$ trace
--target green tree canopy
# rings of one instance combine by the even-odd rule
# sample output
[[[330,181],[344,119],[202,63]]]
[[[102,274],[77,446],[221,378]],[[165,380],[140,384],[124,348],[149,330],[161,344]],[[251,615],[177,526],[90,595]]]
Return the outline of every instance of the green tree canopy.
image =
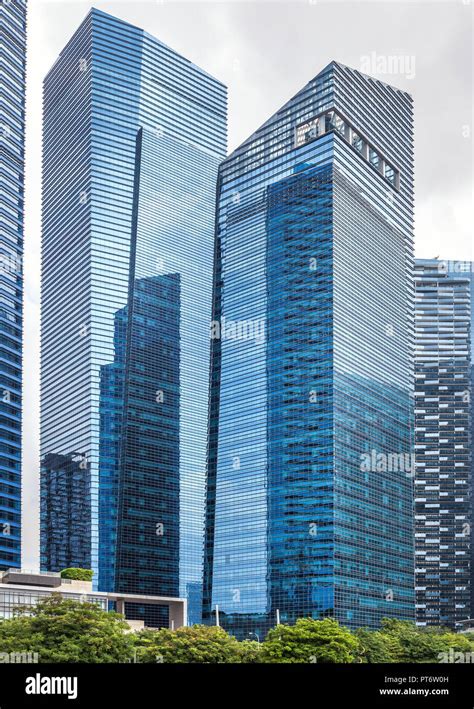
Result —
[[[258,643],[248,641],[238,642],[234,637],[227,634],[222,628],[215,626],[194,625],[190,627],[182,627],[175,631],[163,629],[157,631],[143,630],[135,635],[137,662],[190,663],[238,663],[257,662],[259,651]]]
[[[390,634],[378,631],[361,628],[355,631],[355,635],[358,639],[360,644],[360,661],[366,663],[389,663],[398,662],[403,653],[399,638]]]
[[[394,643],[393,647],[398,648],[394,653],[394,661],[410,663],[432,663],[439,662],[441,654],[448,652],[452,648],[454,652],[472,652],[474,647],[465,635],[453,632],[446,628],[418,628],[413,622],[394,619],[383,619],[382,624],[381,634]],[[385,660],[375,660],[380,662]]]
[[[269,631],[262,648],[262,661],[273,663],[307,663],[311,662],[324,663],[352,663],[359,657],[359,641],[349,630],[339,625],[338,621],[328,618],[321,620],[314,620],[310,618],[303,618],[297,620],[294,626],[279,625]]]
[[[86,569],[71,567],[65,569],[60,572],[61,578],[76,580],[87,581],[92,581],[93,575],[93,571],[90,569]]]
[[[57,592],[30,608],[18,608],[13,618],[0,620],[0,646],[3,652],[38,652],[40,662],[90,663],[129,662],[133,655],[133,639],[128,626],[120,615],[103,610],[96,604],[64,599]]]
[[[262,662],[262,644],[256,641],[250,640],[246,640],[238,642],[238,651],[240,658],[238,661],[240,663],[253,664]]]
[[[474,653],[474,637],[453,632],[445,628],[420,629],[412,622],[386,618],[379,630],[359,629],[352,632],[333,619],[315,620],[308,618],[299,619],[293,626],[280,625],[270,630],[263,644],[249,640],[238,641],[221,627],[197,625],[179,628],[175,631],[146,629],[134,634],[120,614],[107,612],[96,604],[63,599],[60,593],[55,593],[29,608],[20,607],[15,610],[13,618],[0,620],[0,649],[7,653],[38,653],[40,662],[91,663],[123,662],[206,663],[349,663],[354,662],[377,663],[405,662],[414,663],[463,661],[451,653]]]

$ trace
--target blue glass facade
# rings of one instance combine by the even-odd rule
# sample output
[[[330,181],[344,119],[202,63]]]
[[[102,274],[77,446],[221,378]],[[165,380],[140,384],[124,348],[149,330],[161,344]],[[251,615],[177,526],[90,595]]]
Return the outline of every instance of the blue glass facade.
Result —
[[[98,589],[185,596],[190,591],[190,621],[200,620],[201,594],[194,591],[201,586],[209,364],[208,326],[211,312],[213,230],[217,168],[226,147],[226,88],[219,82],[140,29],[93,8],[66,47],[45,80],[42,371],[42,455],[79,453],[88,471],[90,516],[87,564],[94,569]],[[42,567],[54,570],[46,545],[48,511],[42,512]],[[76,552],[71,550],[70,564],[75,566]],[[78,525],[77,517],[70,520],[71,529]]]
[[[473,423],[472,412],[473,373],[474,357],[472,347],[472,307],[474,292],[473,264],[466,262],[445,262],[433,259],[416,261],[415,278],[416,289],[415,412],[416,436],[415,525],[416,581],[416,620],[420,626],[441,625],[460,630],[461,622],[472,617],[472,585],[473,577],[472,554],[472,474],[473,470],[472,449]]]
[[[291,623],[300,616],[334,616],[344,625],[377,627],[383,617],[414,618],[413,520],[413,295],[412,214],[413,204],[412,101],[408,94],[333,62],[224,161],[219,171],[214,287],[204,597],[204,618],[213,623],[218,605],[221,625],[242,638],[253,632],[261,637],[276,621]]]
[[[0,236],[0,434],[0,568],[19,567],[21,551],[21,437],[22,373],[23,281],[22,267],[24,222],[24,152],[25,106],[26,38],[26,0],[14,0],[0,4],[0,29],[1,47],[0,51],[2,119],[0,125],[0,167],[2,187],[0,201],[2,228]]]
[[[48,559],[48,564],[57,570],[61,570],[70,566],[70,560],[74,559],[75,566],[87,569],[90,562],[90,484],[87,466],[82,456],[73,453],[69,455],[47,454],[42,461],[43,468],[40,484],[40,516],[42,520],[42,556]]]

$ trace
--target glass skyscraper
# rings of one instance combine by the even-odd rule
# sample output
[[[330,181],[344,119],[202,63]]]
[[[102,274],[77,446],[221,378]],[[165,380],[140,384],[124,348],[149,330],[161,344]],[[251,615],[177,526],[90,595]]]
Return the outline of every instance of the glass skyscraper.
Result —
[[[408,94],[333,61],[225,160],[219,170],[211,355],[210,431],[208,469],[204,601],[204,618],[213,624],[218,606],[220,624],[239,637],[257,634],[260,638],[277,620],[292,624],[299,616],[334,617],[345,625],[377,627],[383,617],[414,618],[413,506],[413,165],[412,100]]]
[[[460,623],[473,616],[472,598],[472,526],[473,520],[472,497],[472,438],[473,432],[472,405],[474,358],[472,343],[472,328],[474,293],[473,263],[465,262],[446,262],[434,259],[416,261],[415,276],[415,344],[415,382],[416,464],[415,497],[416,611],[417,623],[422,626],[438,625],[461,629]]]
[[[140,29],[93,8],[74,35],[46,77],[44,91],[44,183],[42,365],[42,464],[41,567],[53,571],[66,562],[56,548],[70,535],[67,564],[93,568],[97,589],[189,597],[189,621],[200,621],[202,573],[212,277],[216,178],[226,147],[226,88],[218,81]],[[58,465],[66,476],[75,475],[77,491],[86,473],[88,494],[64,499],[64,505],[73,504],[73,513],[53,518],[48,489],[56,482]]]
[[[0,201],[2,224],[0,239],[0,327],[1,331],[0,358],[0,568],[19,567],[21,550],[21,434],[23,287],[23,274],[22,269],[24,222],[24,146],[25,112],[26,34],[26,0],[13,0],[0,3],[1,75],[2,115],[0,126],[0,166],[2,187]]]

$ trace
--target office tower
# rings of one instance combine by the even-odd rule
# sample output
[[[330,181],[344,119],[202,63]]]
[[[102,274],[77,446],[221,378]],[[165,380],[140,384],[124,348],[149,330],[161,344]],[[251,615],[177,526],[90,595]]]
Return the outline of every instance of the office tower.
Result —
[[[463,278],[468,277],[470,286],[470,309],[471,313],[470,330],[470,386],[469,390],[470,408],[470,442],[469,446],[470,458],[470,509],[471,521],[470,525],[471,529],[470,554],[470,619],[474,614],[474,456],[473,452],[474,434],[474,327],[474,261],[464,261],[459,260],[445,262],[449,273]]]
[[[2,117],[0,124],[0,149],[2,230],[0,236],[0,284],[1,298],[0,317],[1,341],[0,364],[0,568],[19,567],[21,551],[21,448],[23,281],[22,267],[24,223],[24,155],[25,121],[26,25],[26,0],[13,0],[0,4],[0,34],[1,40],[0,65],[2,69],[1,88]]]
[[[219,174],[212,341],[210,423],[204,597],[204,619],[214,623],[218,605],[220,624],[240,637],[261,637],[277,620],[288,624],[303,616],[333,616],[346,626],[377,626],[383,617],[414,618],[413,545],[412,384],[413,291],[412,224],[413,188],[412,101],[408,94],[333,61],[223,162]]]
[[[472,447],[472,389],[473,385],[472,316],[474,285],[472,264],[465,262],[445,262],[434,259],[415,261],[415,426],[416,460],[415,500],[416,618],[420,626],[438,625],[460,630],[461,622],[472,617]]]
[[[53,539],[75,534],[76,543],[62,564],[92,567],[98,590],[165,596],[190,596],[190,622],[201,619],[201,597],[194,588],[202,585],[202,563],[212,281],[216,176],[226,145],[226,87],[141,29],[93,8],[73,36],[46,77],[44,91],[44,183],[42,365],[42,568],[59,571]],[[58,518],[56,529],[46,495],[56,476],[58,462],[65,476],[77,475],[77,485],[86,470],[88,494],[73,499],[75,513]]]

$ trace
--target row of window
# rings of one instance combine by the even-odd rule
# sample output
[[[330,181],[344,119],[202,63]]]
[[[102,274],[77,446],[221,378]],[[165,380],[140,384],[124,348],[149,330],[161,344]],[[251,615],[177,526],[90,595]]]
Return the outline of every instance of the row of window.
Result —
[[[395,188],[399,189],[399,174],[383,155],[357,132],[346,119],[342,118],[335,110],[329,110],[297,127],[295,137],[295,146],[299,147],[331,131],[336,132],[347,142]]]

